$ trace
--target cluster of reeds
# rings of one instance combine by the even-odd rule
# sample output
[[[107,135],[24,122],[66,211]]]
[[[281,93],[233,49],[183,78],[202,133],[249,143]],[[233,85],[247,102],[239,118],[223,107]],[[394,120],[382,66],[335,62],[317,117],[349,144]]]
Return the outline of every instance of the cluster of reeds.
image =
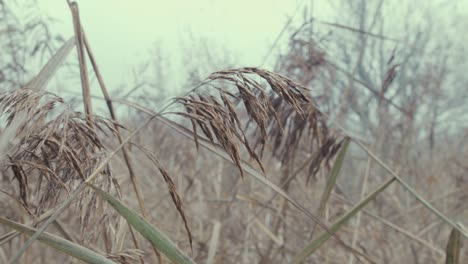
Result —
[[[203,83],[183,96],[178,97],[168,105],[178,104],[183,110],[170,112],[167,106],[158,112],[135,103],[110,98],[80,20],[77,3],[69,2],[74,24],[75,36],[64,43],[36,77],[23,87],[0,94],[0,110],[5,120],[0,146],[3,178],[8,180],[8,198],[22,205],[26,214],[15,212],[0,216],[1,228],[16,230],[0,236],[0,245],[10,244],[19,232],[29,237],[19,248],[7,253],[0,249],[0,260],[11,263],[20,261],[28,247],[37,240],[51,248],[88,263],[164,263],[166,258],[175,263],[192,263],[206,259],[207,263],[222,262],[238,262],[241,252],[245,263],[251,259],[248,252],[255,248],[261,263],[276,261],[303,263],[313,255],[320,259],[328,259],[321,250],[326,242],[333,243],[330,250],[337,259],[353,258],[362,263],[378,263],[376,255],[357,243],[357,231],[349,232],[346,227],[351,218],[365,213],[437,254],[442,254],[432,244],[363,209],[397,183],[435,217],[452,230],[443,257],[450,263],[456,263],[460,250],[460,239],[468,235],[464,227],[437,209],[370,149],[361,139],[353,137],[346,129],[322,111],[314,91],[282,75],[254,67],[239,68],[211,73]],[[367,159],[366,178],[373,163],[389,176],[376,179],[376,187],[369,191],[364,188],[356,203],[334,193],[350,144],[361,149]],[[83,95],[84,113],[72,110],[60,96],[45,91],[46,85],[75,46],[77,51]],[[321,68],[329,65],[324,53],[313,43],[294,40],[294,50],[306,51],[310,56],[306,58],[292,52],[287,69],[300,68],[310,73],[304,81],[309,83],[319,75]],[[90,61],[108,107],[110,119],[93,114],[86,58]],[[113,103],[122,103],[150,115],[136,128],[123,131],[113,107]],[[174,147],[174,140],[181,144],[177,134],[193,139],[199,155],[187,155],[188,146]],[[223,176],[229,162],[244,181],[238,182]],[[138,142],[136,135],[143,132],[150,122],[167,125],[141,137]],[[204,149],[214,155],[195,170],[186,170],[188,166],[196,167]],[[387,89],[395,76],[394,70],[384,80],[383,89]],[[71,215],[68,229],[58,218],[66,214]],[[175,115],[190,121],[191,129],[176,121]],[[189,239],[179,236],[179,219]],[[221,189],[225,181],[230,181],[225,187],[231,196],[228,200]],[[228,205],[215,205],[213,210],[201,211],[211,202]],[[167,170],[165,162],[172,159],[184,164],[174,164]],[[303,190],[305,199],[300,199],[292,189]],[[46,231],[52,223],[58,230],[58,234]],[[81,241],[73,235],[77,228],[81,231]],[[248,203],[247,209],[236,206],[241,202]],[[314,193],[307,183],[314,179]],[[172,129],[163,135],[154,135],[166,129]],[[211,227],[211,238],[203,231]],[[230,239],[229,243],[222,241],[221,234]],[[254,243],[247,243],[249,236],[255,237]],[[156,150],[149,148],[149,141],[156,145]],[[212,173],[207,165],[219,168]],[[162,228],[162,218],[170,225]],[[161,158],[154,152],[163,151]],[[255,206],[260,206],[261,210],[251,210]],[[218,248],[224,252],[217,257]],[[153,177],[156,171],[162,178]],[[115,176],[115,169],[123,176]],[[171,230],[167,236],[163,229]],[[148,163],[153,165],[147,172]],[[352,237],[351,243],[345,238]]]
[[[107,101],[112,120],[94,115],[92,110],[86,66],[85,55],[89,57],[100,82],[104,95],[109,96],[80,23],[77,3],[69,2],[75,26],[75,37],[67,41],[48,62],[37,76],[24,86],[6,92],[0,96],[0,107],[4,118],[7,122],[2,137],[2,158],[3,172],[16,186],[6,193],[22,205],[26,212],[34,219],[35,225],[40,224],[41,228],[37,230],[4,218],[0,219],[3,224],[31,236],[27,243],[13,256],[10,262],[16,262],[33,241],[38,240],[79,259],[93,263],[112,263],[111,258],[125,263],[132,259],[143,260],[141,250],[126,250],[114,249],[125,237],[117,237],[122,231],[115,214],[126,215],[130,230],[134,228],[155,245],[154,249],[159,257],[159,249],[171,260],[190,260],[162,234],[145,220],[123,206],[111,193],[121,196],[118,180],[113,177],[110,160],[122,149],[138,198],[140,194],[131,161],[125,146],[136,133],[138,129],[124,139],[122,135],[121,126],[116,122],[112,102]],[[82,84],[85,113],[74,111],[58,96],[45,91],[45,87],[68,55],[73,47],[77,48]],[[69,241],[43,231],[52,223],[58,223],[57,219],[72,204],[75,209],[68,212],[75,215],[81,231],[81,245],[75,243],[74,236],[69,236],[66,230],[62,229]],[[153,154],[144,150],[144,154],[152,160],[165,181],[175,205],[184,221],[191,242],[191,237],[181,203],[173,182],[164,168]],[[98,254],[82,245],[95,245],[103,238],[107,255]],[[15,232],[4,235],[1,239],[3,245],[15,237]],[[116,141],[121,145],[111,152],[106,146]],[[146,209],[139,200],[143,215]],[[138,241],[133,237],[134,244],[138,248]],[[108,208],[114,207],[115,211]]]
[[[107,151],[100,138],[100,134],[111,136],[116,136],[115,123],[105,118],[97,116],[91,117],[93,122],[89,124],[89,118],[82,113],[73,111],[64,102],[62,98],[48,92],[31,88],[16,89],[0,95],[0,108],[7,121],[6,129],[11,129],[16,122],[15,136],[4,150],[3,165],[4,175],[11,173],[19,191],[19,201],[31,215],[39,216],[57,205],[57,202],[65,197],[81,183],[93,172],[105,156]],[[90,216],[96,209],[96,195],[92,192],[86,191],[80,194],[78,208],[83,236],[89,225]],[[109,191],[114,181],[109,165],[100,171],[96,184],[102,188]],[[108,216],[105,209],[97,221],[101,222]],[[86,234],[86,239],[92,239],[97,237]]]

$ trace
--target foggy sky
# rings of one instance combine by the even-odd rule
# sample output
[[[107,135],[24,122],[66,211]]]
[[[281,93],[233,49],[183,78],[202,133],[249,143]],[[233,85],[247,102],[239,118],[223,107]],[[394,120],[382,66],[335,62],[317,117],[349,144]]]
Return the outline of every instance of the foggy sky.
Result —
[[[316,19],[340,23],[339,16],[329,2],[316,0],[243,0],[233,1],[217,0],[173,1],[145,0],[123,1],[100,0],[99,1],[83,0],[78,2],[82,24],[93,49],[103,75],[111,90],[132,82],[132,70],[151,59],[156,47],[160,47],[160,51],[170,64],[169,77],[176,88],[183,85],[184,76],[179,76],[177,69],[188,61],[198,59],[190,56],[191,49],[200,48],[195,46],[197,40],[206,40],[209,49],[228,52],[236,66],[258,66],[290,17],[294,15],[293,26],[297,26],[303,18],[304,9],[309,10]],[[74,35],[70,11],[65,0],[38,0],[40,11],[58,20],[52,26],[52,30],[59,33],[66,39]],[[437,13],[437,4],[444,1],[414,1],[414,6],[421,9],[429,8],[429,3],[439,17],[447,17],[468,9],[468,0],[455,1],[457,8],[445,14]],[[388,10],[397,25],[399,20],[399,10]],[[279,49],[286,44],[289,32],[287,31],[279,42]],[[172,86],[165,89],[174,89]],[[266,64],[266,68],[272,65]]]
[[[231,53],[235,62],[247,66],[258,66],[261,61],[291,15],[295,14],[299,18],[300,14],[294,13],[299,3],[305,8],[309,1],[256,0],[224,1],[205,0],[189,1],[159,1],[155,0],[115,1],[108,0],[92,1],[78,1],[82,23],[106,80],[112,86],[127,82],[132,78],[132,68],[145,61],[158,44],[162,51],[171,61],[172,67],[177,67],[187,52],[181,49],[190,49],[190,38],[206,40],[214,45]],[[49,0],[42,0],[38,2],[42,11],[59,20],[52,27],[54,31],[59,32],[66,38],[73,35],[73,29],[70,11],[65,1]],[[319,13],[315,15],[324,18]]]

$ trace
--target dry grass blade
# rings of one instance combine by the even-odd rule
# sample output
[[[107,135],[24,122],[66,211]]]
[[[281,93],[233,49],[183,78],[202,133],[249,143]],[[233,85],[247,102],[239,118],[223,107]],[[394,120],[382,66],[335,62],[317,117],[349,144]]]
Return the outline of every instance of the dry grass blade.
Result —
[[[329,22],[317,20],[314,19],[314,21],[316,21],[319,23],[342,29],[349,30],[349,31],[361,34],[366,35],[384,40],[386,40],[398,43],[401,40],[397,39],[388,37],[383,35],[377,34],[371,32],[367,32],[363,30],[354,28],[344,25],[336,23]]]
[[[99,254],[92,250],[70,241],[54,235],[43,232],[38,238],[39,241],[47,245],[68,255],[81,260],[87,263],[94,264],[113,264],[114,262],[104,256]],[[16,222],[5,219],[0,217],[0,223],[8,226],[20,232],[29,236],[35,233],[36,229],[27,226]]]
[[[373,191],[344,215],[337,220],[330,228],[330,232],[334,234],[355,215],[359,212],[371,201],[380,193],[383,191],[395,181],[395,178],[391,178],[384,183]],[[327,241],[331,237],[330,233],[323,232],[319,237],[315,239],[311,242],[294,258],[293,263],[301,263]]]
[[[90,185],[98,195],[109,203],[120,215],[126,219],[131,226],[135,228],[138,232],[155,246],[159,250],[174,263],[180,264],[184,263],[185,264],[195,263],[187,256],[164,234],[145,220],[109,194],[94,186]]]
[[[326,205],[330,197],[332,191],[335,186],[337,178],[341,169],[344,160],[348,147],[350,141],[350,137],[346,137],[344,142],[339,153],[338,154],[331,172],[329,177],[328,177],[326,186],[320,202],[319,212],[323,213],[326,207]]]
[[[283,246],[284,242],[282,237],[275,234],[274,234],[272,230],[271,230],[267,227],[257,218],[255,218],[254,221],[255,224],[259,227],[261,231],[265,234],[274,242],[279,246]]]
[[[65,60],[69,54],[75,44],[75,39],[76,38],[72,37],[62,45],[62,46],[41,70],[37,76],[33,78],[30,82],[24,86],[28,88],[33,88],[41,90],[44,90],[47,84],[57,70]]]
[[[0,247],[15,237],[20,233],[16,231],[12,231],[0,237]],[[34,225],[46,219],[51,215],[52,215],[52,211],[50,210],[38,217],[36,221],[31,221],[24,224],[28,225]]]
[[[4,248],[0,248],[0,259],[3,263],[7,263],[7,261],[8,261],[5,253],[3,249]]]
[[[362,179],[362,185],[359,199],[363,199],[367,191],[367,189],[368,181],[372,163],[372,158],[368,157],[367,163],[363,178]],[[363,213],[359,212],[356,217],[354,224],[354,228],[351,245],[353,248],[356,244],[358,239],[358,234],[359,228],[361,224],[361,218],[362,214]],[[351,255],[348,261],[348,264],[353,264],[355,259]]]
[[[90,89],[87,70],[85,52],[82,29],[79,14],[78,4],[75,2],[69,2],[70,9],[72,13],[74,28],[75,35],[75,39],[77,50],[80,71],[80,75],[82,87],[83,98],[85,113],[91,118],[92,113],[92,109]],[[91,119],[89,124],[92,124]]]
[[[446,264],[457,264],[459,263],[461,243],[460,235],[460,231],[454,229],[453,228],[450,234],[446,249]]]
[[[211,237],[209,244],[209,248],[208,255],[207,259],[206,264],[211,264],[215,263],[214,261],[217,249],[218,249],[219,238],[221,229],[221,222],[217,221],[216,220],[213,224],[213,227]]]

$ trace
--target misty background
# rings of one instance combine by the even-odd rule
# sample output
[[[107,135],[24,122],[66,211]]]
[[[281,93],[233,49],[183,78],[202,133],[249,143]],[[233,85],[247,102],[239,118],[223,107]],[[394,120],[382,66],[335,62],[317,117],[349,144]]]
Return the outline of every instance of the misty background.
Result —
[[[163,90],[181,90],[190,71],[201,64],[209,63],[211,68],[200,70],[205,75],[217,67],[223,68],[227,66],[262,66],[268,69],[272,69],[278,54],[286,50],[290,34],[307,19],[336,23],[355,28],[360,27],[355,21],[351,21],[342,15],[348,8],[340,1],[299,0],[295,1],[267,0],[229,2],[212,0],[188,1],[160,1],[140,0],[136,2],[103,0],[103,1],[79,1],[81,19],[110,89],[131,89],[131,85],[145,77],[136,77],[147,64],[159,59],[158,71],[173,84]],[[386,1],[379,14],[386,22],[385,34],[395,39],[404,39],[404,30],[408,20],[419,23],[421,32],[430,25],[434,32],[444,33],[451,42],[463,42],[461,31],[466,28],[468,1],[421,1]],[[66,39],[74,34],[70,11],[65,1],[45,0],[43,1],[10,1],[8,7],[16,17],[7,19],[7,23],[20,28],[35,20],[50,18],[47,22],[49,33]],[[335,35],[346,33],[343,29],[321,24],[316,25],[323,31],[331,30]],[[31,66],[31,71],[38,70],[39,63]],[[431,38],[445,38],[441,35],[432,35]],[[400,45],[400,49],[408,48]],[[357,34],[351,34],[352,39]]]

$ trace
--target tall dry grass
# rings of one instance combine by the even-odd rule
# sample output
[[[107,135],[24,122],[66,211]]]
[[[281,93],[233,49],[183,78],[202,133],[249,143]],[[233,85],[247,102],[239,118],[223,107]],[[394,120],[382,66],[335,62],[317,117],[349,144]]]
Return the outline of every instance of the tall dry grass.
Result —
[[[405,147],[388,145],[391,140],[384,136],[373,139],[363,139],[350,132],[342,120],[361,103],[358,99],[342,108],[333,105],[335,94],[329,81],[338,78],[337,67],[314,42],[292,39],[290,57],[283,57],[279,69],[292,77],[301,68],[303,74],[296,77],[302,85],[283,75],[255,67],[232,69],[212,73],[201,84],[158,109],[152,109],[130,101],[111,98],[79,19],[78,4],[69,1],[76,36],[66,42],[27,85],[3,93],[0,97],[0,108],[6,121],[1,139],[2,179],[0,260],[6,263],[59,263],[79,260],[90,263],[190,263],[194,262],[217,263],[353,263],[462,263],[467,256],[460,243],[468,235],[463,223],[463,210],[466,188],[462,177],[458,186],[426,199],[425,185],[435,180],[425,173],[457,175],[464,169],[460,154],[447,159],[431,159],[425,154],[415,159],[416,147],[407,152],[394,150]],[[84,113],[75,111],[60,96],[46,91],[46,85],[75,47],[77,51]],[[414,108],[399,105],[386,94],[394,78],[395,65],[390,67],[382,81],[381,92],[367,86],[377,103],[378,124],[367,123],[374,135],[385,134],[384,109],[391,108],[406,117]],[[87,59],[96,76],[109,112],[109,118],[94,115],[90,91]],[[114,107],[117,103],[141,112],[134,120],[119,120]],[[394,152],[416,162],[410,165]],[[312,81],[323,90],[308,88]],[[356,81],[349,73],[349,88]],[[390,147],[392,156],[379,150]],[[360,188],[350,185],[357,180]],[[440,146],[439,151],[447,151],[446,146]],[[422,180],[407,176],[415,174]]]

